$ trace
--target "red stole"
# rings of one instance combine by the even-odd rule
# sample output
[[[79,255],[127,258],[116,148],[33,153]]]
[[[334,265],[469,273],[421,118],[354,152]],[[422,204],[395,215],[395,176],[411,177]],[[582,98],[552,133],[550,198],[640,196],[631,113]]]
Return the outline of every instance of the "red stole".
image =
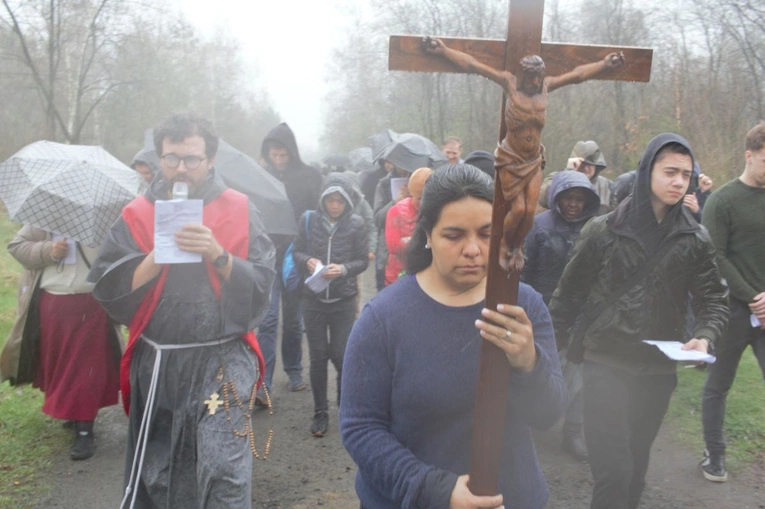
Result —
[[[203,224],[212,230],[217,240],[224,249],[238,258],[247,259],[249,248],[249,214],[248,199],[245,195],[231,189],[226,189],[218,198],[205,205]],[[129,325],[129,338],[127,347],[122,357],[120,369],[122,400],[125,411],[129,414],[130,404],[130,367],[134,350],[138,339],[148,324],[158,304],[167,279],[169,266],[165,265],[162,269],[156,282],[145,295]],[[131,202],[123,209],[122,216],[138,246],[141,251],[148,253],[154,249],[154,204],[141,195]],[[265,371],[265,363],[254,332],[250,331],[242,337],[257,355],[259,370],[258,386],[262,383]],[[221,282],[211,262],[205,261],[210,283],[219,299],[221,298]]]

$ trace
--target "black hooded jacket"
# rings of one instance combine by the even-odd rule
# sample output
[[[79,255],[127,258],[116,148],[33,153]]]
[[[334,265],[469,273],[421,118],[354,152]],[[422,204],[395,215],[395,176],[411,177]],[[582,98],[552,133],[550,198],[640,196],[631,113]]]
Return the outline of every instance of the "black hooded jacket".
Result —
[[[727,304],[728,290],[719,273],[712,244],[706,231],[693,219],[681,200],[672,207],[661,224],[657,224],[650,202],[650,174],[656,155],[668,143],[679,143],[690,149],[687,140],[673,134],[662,134],[649,143],[638,168],[635,189],[632,196],[626,199],[610,214],[592,219],[583,229],[549,305],[559,345],[563,347],[571,329],[585,310],[609,301],[614,301],[587,329],[584,337],[585,359],[604,363],[636,373],[669,373],[675,371],[674,363],[666,359],[656,348],[641,342],[646,339],[683,341],[688,294],[692,294],[692,305],[696,320],[693,337],[707,339],[712,343],[718,341],[727,323],[728,309]],[[673,246],[663,257],[645,279],[615,300],[611,293],[637,271],[663,242],[672,242]]]
[[[322,177],[319,170],[304,163],[301,159],[294,134],[286,123],[281,123],[269,131],[264,138],[261,148],[261,155],[265,163],[266,170],[284,184],[287,195],[292,205],[296,221],[307,210],[314,209],[318,201],[322,185]],[[284,171],[280,171],[271,164],[268,155],[268,146],[271,141],[277,142],[286,148],[291,156],[287,167]]]
[[[337,264],[344,266],[344,274],[333,280],[325,291],[317,294],[305,286],[302,294],[311,299],[329,301],[354,297],[358,292],[356,276],[364,272],[368,266],[369,241],[367,229],[363,219],[354,213],[353,186],[348,177],[339,173],[333,173],[328,176],[327,181],[321,190],[321,196],[317,201],[318,208],[309,215],[304,214],[298,223],[299,231],[293,250],[293,256],[295,263],[303,272],[304,279],[310,275],[307,271],[307,261],[312,258],[318,258],[324,265]],[[346,201],[346,208],[334,225],[329,222],[328,215],[323,206],[323,198],[338,191]]]

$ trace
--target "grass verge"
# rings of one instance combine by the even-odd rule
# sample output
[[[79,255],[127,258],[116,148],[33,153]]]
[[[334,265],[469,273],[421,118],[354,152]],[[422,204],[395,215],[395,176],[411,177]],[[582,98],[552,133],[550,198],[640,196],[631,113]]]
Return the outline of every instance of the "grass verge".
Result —
[[[765,459],[765,388],[761,372],[751,349],[747,349],[740,363],[735,382],[728,395],[724,431],[727,444],[726,458],[729,471],[736,472],[752,462]],[[680,368],[678,387],[669,410],[669,417],[675,425],[678,439],[698,452],[700,461],[704,446],[701,418],[701,395],[706,377],[706,370]]]
[[[43,397],[39,390],[28,387],[11,387],[7,382],[0,385],[0,507],[11,509],[24,509],[33,505],[40,493],[49,489],[48,480],[41,475],[50,465],[54,454],[64,453],[70,435],[63,430],[58,422],[45,416],[41,411]],[[19,227],[9,221],[4,210],[0,214],[0,349],[4,345],[6,338],[16,316],[17,296],[17,278],[22,268],[4,249]]]

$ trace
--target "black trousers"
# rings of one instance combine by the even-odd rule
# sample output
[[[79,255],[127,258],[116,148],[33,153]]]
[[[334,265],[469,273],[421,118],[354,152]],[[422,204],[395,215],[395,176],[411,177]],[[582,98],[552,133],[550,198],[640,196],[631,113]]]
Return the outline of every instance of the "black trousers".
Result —
[[[599,363],[584,361],[584,426],[590,465],[594,481],[591,509],[636,509],[644,488],[651,446],[657,435],[677,383],[676,374],[656,375],[636,375]]]
[[[702,403],[702,421],[706,446],[709,451],[715,453],[724,453],[726,446],[723,434],[723,428],[727,395],[734,381],[739,363],[745,349],[750,345],[757,359],[762,372],[765,378],[765,332],[760,328],[753,328],[750,322],[751,312],[747,304],[732,298],[730,304],[730,314],[727,331],[724,337],[717,346],[716,362],[709,365],[707,378],[703,392]]]
[[[328,410],[327,390],[328,378],[328,361],[332,362],[337,372],[337,395],[339,404],[343,360],[349,335],[354,323],[356,311],[355,296],[331,303],[323,303],[319,301],[306,299],[303,304],[303,317],[309,346],[310,362],[310,378],[315,412]]]

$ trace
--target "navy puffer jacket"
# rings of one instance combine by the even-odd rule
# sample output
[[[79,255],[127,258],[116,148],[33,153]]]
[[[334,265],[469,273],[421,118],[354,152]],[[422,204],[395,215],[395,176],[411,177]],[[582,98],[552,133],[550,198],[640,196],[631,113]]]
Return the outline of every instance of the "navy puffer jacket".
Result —
[[[549,189],[548,203],[552,205],[550,209],[536,216],[534,226],[526,238],[524,245],[525,265],[520,279],[531,286],[541,294],[544,302],[548,304],[562,274],[574,244],[582,228],[587,221],[597,214],[600,206],[600,200],[591,183],[584,174],[573,171],[564,171],[557,174],[553,180]],[[558,198],[563,192],[573,188],[585,189],[587,200],[582,216],[570,222],[561,214]]]

